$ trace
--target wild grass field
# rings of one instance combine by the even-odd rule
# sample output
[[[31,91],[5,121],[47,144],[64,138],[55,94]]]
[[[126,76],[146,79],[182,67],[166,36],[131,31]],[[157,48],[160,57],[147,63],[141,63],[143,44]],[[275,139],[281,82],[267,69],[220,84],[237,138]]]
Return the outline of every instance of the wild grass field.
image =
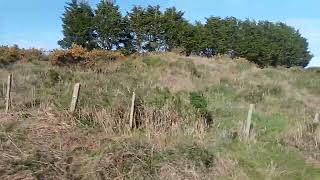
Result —
[[[314,122],[314,115],[319,112],[320,96],[320,69],[284,68],[267,68],[261,69],[243,59],[230,59],[226,57],[215,58],[185,57],[170,53],[166,53],[112,61],[99,61],[90,67],[78,67],[74,65],[67,67],[52,66],[48,62],[35,59],[17,63],[0,69],[1,90],[0,117],[0,179],[222,179],[320,179],[320,126]],[[249,104],[255,104],[250,138],[247,142],[241,138],[242,128],[247,116]],[[12,107],[9,114],[3,114],[5,107],[5,84],[9,73],[13,73],[12,96]],[[75,115],[68,112],[74,84],[81,83],[79,106]],[[132,92],[136,92],[136,99],[134,116],[135,128],[129,131],[129,117]]]

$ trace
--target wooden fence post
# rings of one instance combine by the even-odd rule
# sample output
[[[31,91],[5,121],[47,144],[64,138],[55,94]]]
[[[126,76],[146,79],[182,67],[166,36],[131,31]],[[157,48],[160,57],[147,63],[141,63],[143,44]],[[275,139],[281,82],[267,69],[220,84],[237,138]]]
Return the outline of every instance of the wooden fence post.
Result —
[[[317,113],[315,114],[314,123],[320,123],[319,114],[320,113]]]
[[[6,88],[5,90],[6,86],[5,88],[5,82],[2,82],[2,88],[3,86],[2,91],[3,97],[5,97],[6,93]]]
[[[31,98],[32,107],[36,106],[35,105],[35,87],[32,87],[31,92],[31,97],[32,99]]]
[[[6,106],[5,113],[8,113],[11,105],[11,91],[12,79],[12,75],[11,73],[8,77],[7,84],[6,99]]]
[[[81,86],[80,83],[76,83],[78,84],[75,84],[73,92],[72,101],[71,100],[70,111],[71,113],[75,113],[74,112],[77,106],[78,102],[80,87]]]
[[[130,129],[134,128],[133,127],[134,110],[135,98],[135,92],[133,92],[132,99],[131,107],[130,114],[129,124],[130,122],[129,126],[130,124]]]
[[[247,118],[246,124],[244,130],[244,137],[247,141],[249,139],[250,135],[250,131],[251,125],[252,115],[254,107],[254,104],[250,104],[250,105]]]

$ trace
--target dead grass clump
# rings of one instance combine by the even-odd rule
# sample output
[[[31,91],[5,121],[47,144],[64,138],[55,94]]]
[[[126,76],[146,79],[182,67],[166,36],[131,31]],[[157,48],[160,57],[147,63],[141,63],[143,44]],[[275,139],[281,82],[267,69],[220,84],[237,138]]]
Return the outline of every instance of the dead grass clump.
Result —
[[[191,78],[189,73],[177,73],[176,71],[166,70],[167,71],[162,71],[158,81],[158,86],[162,86],[163,87],[168,88],[174,92],[176,92],[184,90],[194,90],[196,89],[196,85],[193,83],[192,78]]]
[[[158,132],[159,133],[164,133],[169,132],[173,130],[173,128],[178,128],[179,124],[186,123],[178,114],[175,110],[172,109],[172,107],[165,106],[161,108],[148,107],[144,107],[142,113],[140,109],[139,115],[139,119],[136,119],[136,122],[142,126],[140,127],[144,127],[147,128],[149,132],[150,131],[154,133]]]
[[[308,122],[304,124],[299,123],[290,130],[282,140],[284,143],[290,146],[297,148],[301,150],[312,150],[310,149],[316,150],[320,148],[320,124],[318,123],[310,123]]]
[[[235,169],[237,166],[238,162],[227,158],[224,158],[220,156],[216,157],[216,158],[214,167],[212,171],[214,177],[229,177],[233,174]]]
[[[137,130],[142,130],[151,133],[155,136],[158,134],[167,133],[175,131],[183,131],[182,126],[188,126],[192,127],[194,124],[189,120],[184,119],[180,116],[179,116],[178,112],[171,107],[167,106],[160,108],[141,105],[135,107],[134,118],[134,128]],[[129,112],[128,107],[123,104],[119,104],[109,110],[104,109],[100,110],[81,110],[81,113],[77,114],[73,119],[78,126],[83,128],[92,129],[100,129],[109,135],[123,135],[129,132],[129,127],[128,123],[129,119]]]

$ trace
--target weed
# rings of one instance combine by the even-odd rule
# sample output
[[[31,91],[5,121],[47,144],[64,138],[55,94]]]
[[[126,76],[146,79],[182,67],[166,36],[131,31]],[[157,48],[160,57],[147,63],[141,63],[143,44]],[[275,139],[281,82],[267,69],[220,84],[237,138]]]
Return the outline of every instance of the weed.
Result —
[[[190,95],[190,102],[193,107],[201,110],[205,110],[207,107],[207,101],[205,97],[201,94],[197,92],[191,92]]]

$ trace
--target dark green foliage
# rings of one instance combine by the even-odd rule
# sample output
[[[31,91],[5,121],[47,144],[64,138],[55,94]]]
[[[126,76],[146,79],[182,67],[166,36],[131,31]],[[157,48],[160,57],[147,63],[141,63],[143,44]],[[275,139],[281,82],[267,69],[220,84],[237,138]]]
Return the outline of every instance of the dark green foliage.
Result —
[[[190,95],[190,102],[193,107],[197,109],[200,114],[200,115],[205,121],[207,125],[211,125],[213,122],[213,117],[212,112],[208,111],[207,107],[208,105],[207,99],[201,94],[197,92],[191,92]]]
[[[96,36],[94,26],[94,14],[92,9],[88,3],[84,1],[73,0],[67,4],[66,8],[65,6],[65,11],[62,18],[63,24],[63,30],[64,38],[57,43],[63,48],[71,48],[73,43],[80,45],[85,48],[90,50],[97,47],[96,40]]]
[[[275,23],[267,21],[241,20],[231,17],[222,18],[218,17],[213,17],[208,18],[205,24],[198,22],[192,24],[184,19],[184,13],[173,7],[169,8],[162,12],[159,6],[149,6],[145,8],[138,6],[134,6],[130,12],[124,17],[122,17],[118,6],[113,1],[107,0],[102,0],[98,5],[94,14],[89,4],[83,1],[72,0],[67,6],[63,15],[63,27],[64,39],[58,42],[64,48],[70,48],[73,43],[78,44],[88,49],[99,48],[110,50],[116,50],[120,49],[122,53],[127,54],[149,52],[158,51],[156,52],[170,51],[176,49],[188,56],[192,54],[201,56],[210,57],[217,55],[228,55],[233,58],[238,57],[243,57],[255,63],[261,67],[272,66],[283,66],[288,67],[297,66],[306,67],[313,56],[309,52],[307,40],[295,29],[283,23]]]
[[[293,28],[283,23],[272,23],[267,21],[263,21],[257,22],[247,20],[243,22],[239,21],[239,37],[236,43],[235,49],[239,54],[241,56],[246,58],[262,67],[267,66],[285,66],[289,67],[296,66],[300,66],[304,67],[307,66],[312,57],[312,56],[308,50],[308,44],[305,38],[301,37],[301,34]]]
[[[97,6],[97,8],[95,12],[95,24],[97,32],[99,37],[98,41],[99,47],[103,48],[107,50],[111,50],[114,48],[119,49],[121,40],[125,35],[125,22],[122,18],[121,14],[119,10],[119,7],[112,2],[110,1],[102,0]]]
[[[184,13],[180,11],[177,11],[175,7],[173,7],[165,10],[163,14],[161,24],[162,22],[162,27],[164,35],[163,37],[165,42],[166,50],[172,50],[173,48],[177,48],[182,46],[182,42],[184,38],[184,29],[188,24],[188,23],[184,18]]]
[[[135,6],[128,15],[129,25],[131,32],[134,36],[132,42],[135,48],[138,52],[149,51],[158,51],[162,49],[164,44],[163,39],[164,32],[161,25],[162,17],[162,13],[159,6],[148,6],[147,8],[143,8],[139,6]]]
[[[261,67],[270,66],[287,66],[285,67],[300,66],[304,67],[307,66],[312,57],[308,49],[308,44],[306,39],[302,37],[299,31],[283,23],[274,23],[267,21],[260,21],[258,22],[249,20],[243,21],[237,19],[233,17],[228,17],[224,19],[217,17],[210,17],[204,25],[198,22],[184,29],[185,37],[183,42],[183,46],[187,55],[194,54],[209,57],[219,54],[226,54],[232,57],[238,56],[246,58],[250,61],[256,63]]]
[[[222,19],[219,17],[209,17],[205,25],[205,32],[207,39],[207,48],[211,51],[207,52],[208,55],[225,54],[230,50],[234,50],[236,45],[236,41],[238,38],[238,21],[236,18],[232,17],[228,17],[224,19]]]

